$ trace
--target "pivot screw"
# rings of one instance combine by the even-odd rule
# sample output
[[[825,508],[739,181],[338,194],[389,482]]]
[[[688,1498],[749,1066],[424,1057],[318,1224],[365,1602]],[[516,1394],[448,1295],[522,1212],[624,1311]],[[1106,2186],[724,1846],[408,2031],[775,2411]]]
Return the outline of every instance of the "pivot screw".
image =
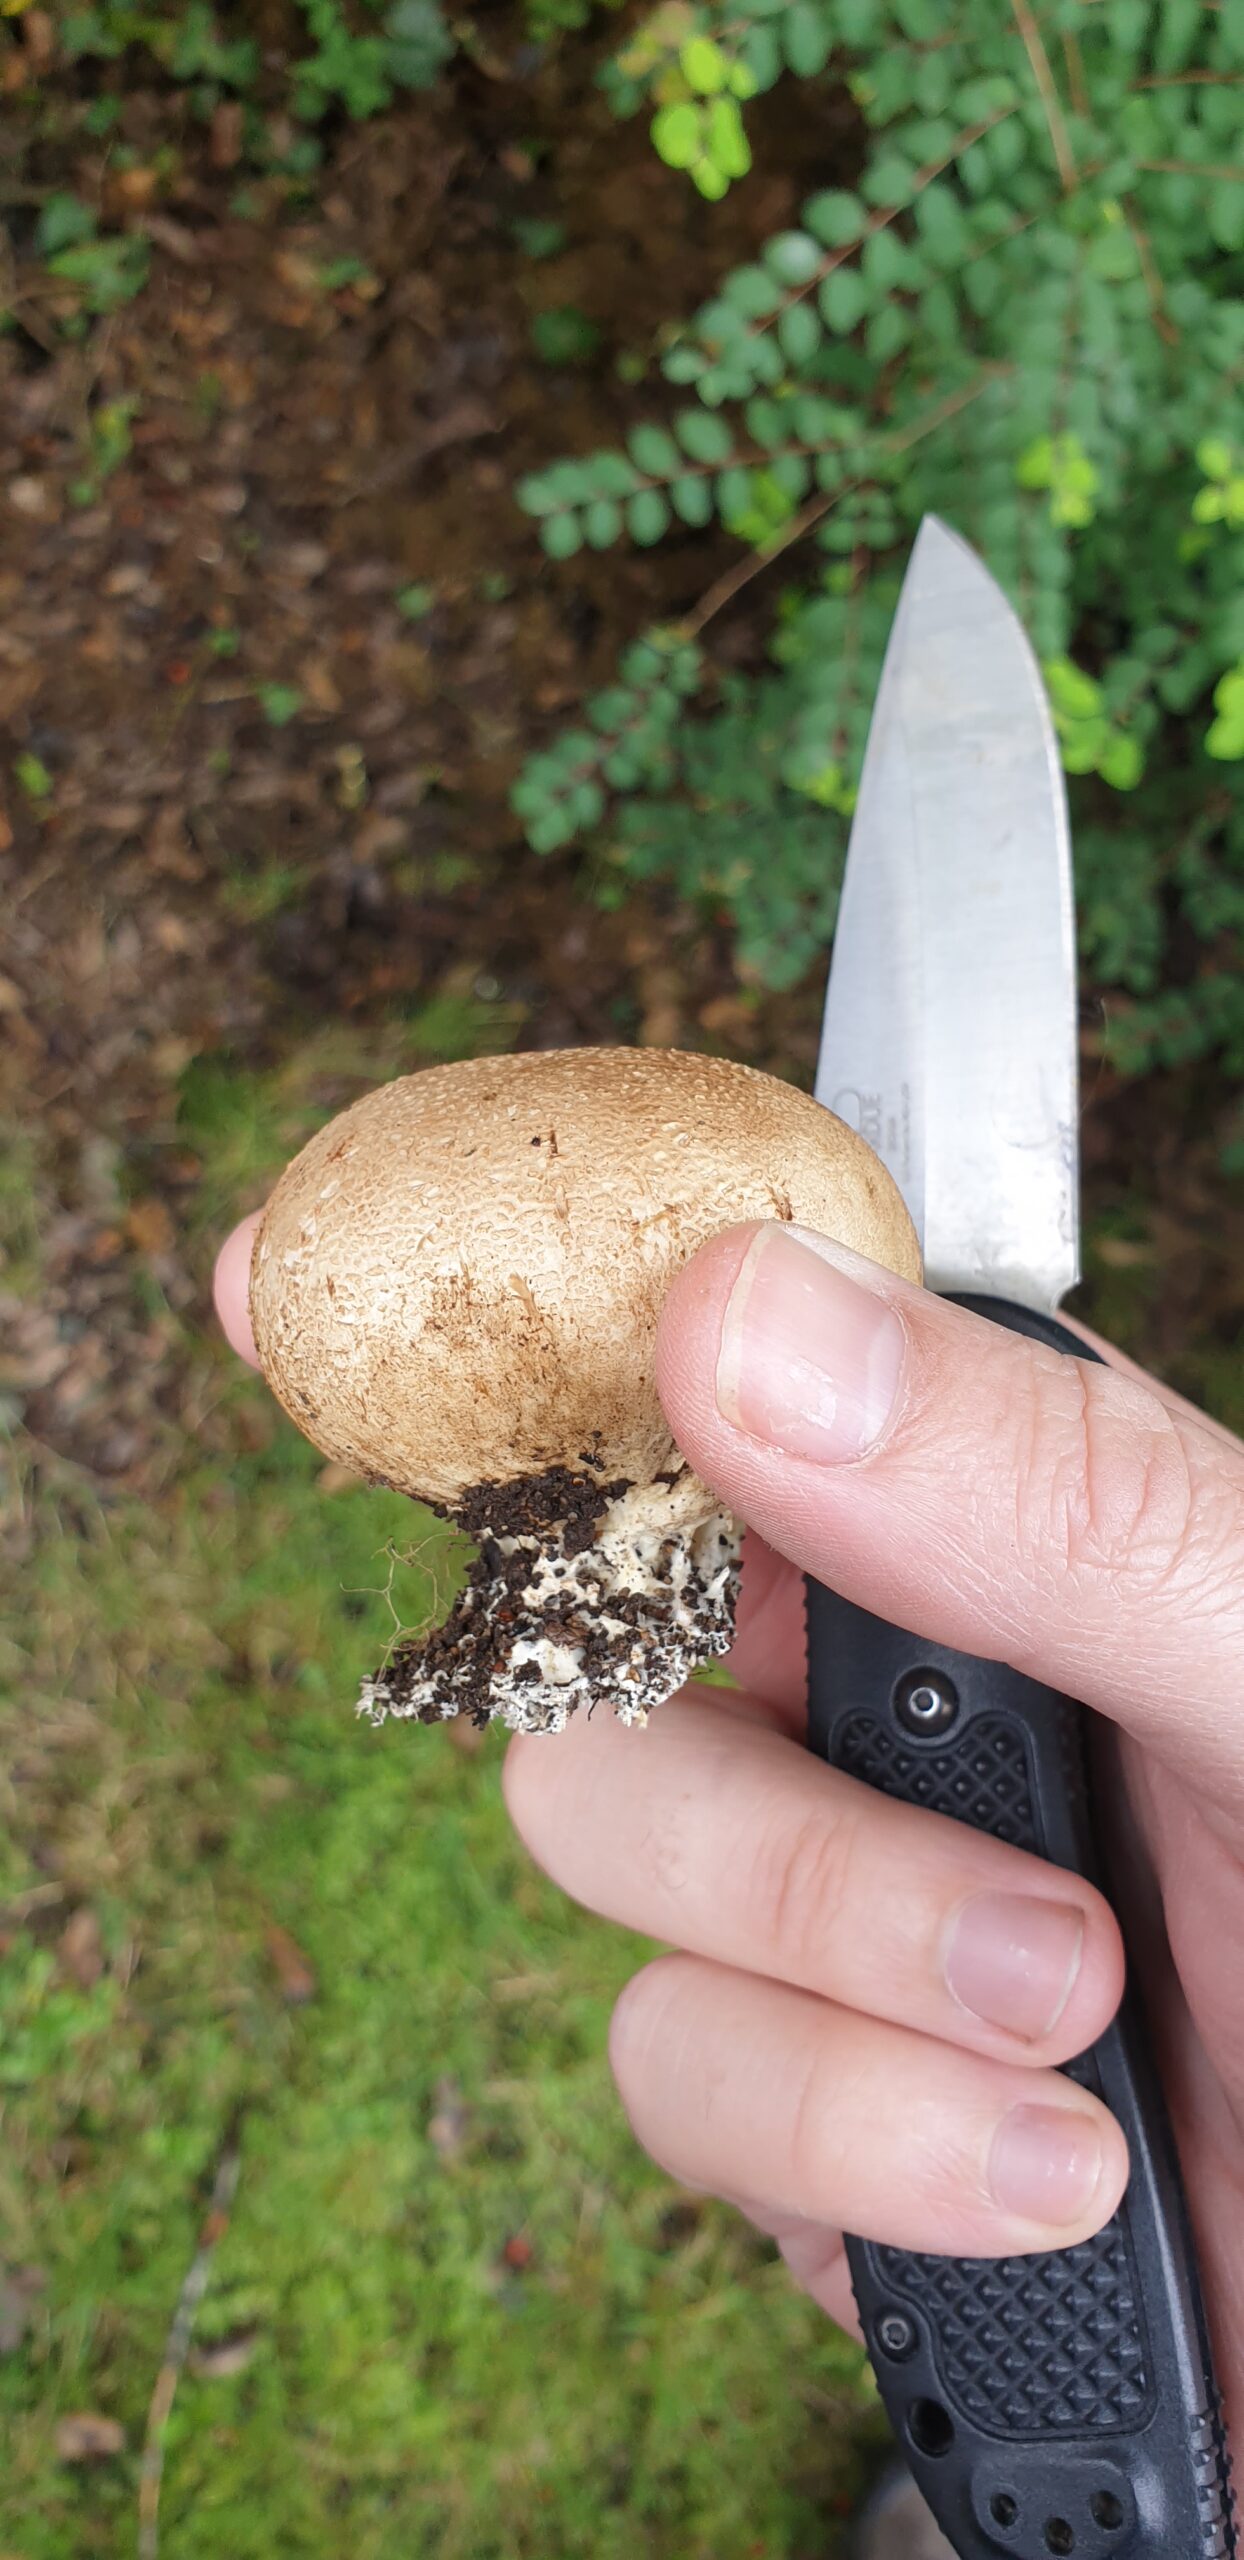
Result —
[[[938,1669],[918,1668],[905,1675],[894,1692],[894,1709],[898,1722],[909,1733],[923,1739],[939,1737],[953,1726],[959,1714],[959,1694],[948,1675]]]
[[[907,2314],[897,2308],[883,2311],[876,2323],[875,2332],[878,2345],[887,2356],[896,2361],[906,2359],[914,2350],[917,2343],[917,2332],[914,2324]]]

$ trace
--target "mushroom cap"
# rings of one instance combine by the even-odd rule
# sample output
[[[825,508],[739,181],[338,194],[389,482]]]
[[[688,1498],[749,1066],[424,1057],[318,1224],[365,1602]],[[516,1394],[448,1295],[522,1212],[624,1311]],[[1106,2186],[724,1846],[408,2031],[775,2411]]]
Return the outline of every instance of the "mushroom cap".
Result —
[[[524,1053],[432,1068],[374,1089],[316,1134],[281,1176],[254,1241],[250,1307],[262,1369],[285,1409],[319,1449],[363,1474],[452,1511],[469,1490],[561,1470],[644,1486],[681,1466],[653,1387],[654,1341],[661,1305],[676,1270],[714,1233],[752,1219],[796,1220],[915,1280],[920,1277],[919,1244],[896,1184],[863,1139],[804,1093],[747,1066],[683,1052],[616,1049]]]

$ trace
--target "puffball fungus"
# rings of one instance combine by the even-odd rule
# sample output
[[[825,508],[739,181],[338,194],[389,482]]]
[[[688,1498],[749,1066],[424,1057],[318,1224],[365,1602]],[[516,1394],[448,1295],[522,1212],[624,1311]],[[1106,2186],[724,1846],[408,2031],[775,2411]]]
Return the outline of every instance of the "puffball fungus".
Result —
[[[288,1413],[319,1449],[369,1479],[420,1499],[467,1531],[479,1553],[446,1623],[425,1638],[403,1640],[361,1692],[359,1711],[371,1717],[499,1719],[515,1730],[559,1731],[577,1706],[606,1700],[625,1722],[641,1722],[700,1662],[729,1648],[742,1529],[680,1458],[657,1400],[653,1375],[657,1316],[676,1270],[713,1234],[744,1220],[793,1219],[915,1279],[921,1275],[915,1234],[893,1179],[860,1136],[804,1094],[749,1067],[676,1051],[596,1049],[487,1058],[412,1074],[369,1093],[319,1132],[284,1171],[256,1236],[251,1273],[251,1315],[263,1372]]]

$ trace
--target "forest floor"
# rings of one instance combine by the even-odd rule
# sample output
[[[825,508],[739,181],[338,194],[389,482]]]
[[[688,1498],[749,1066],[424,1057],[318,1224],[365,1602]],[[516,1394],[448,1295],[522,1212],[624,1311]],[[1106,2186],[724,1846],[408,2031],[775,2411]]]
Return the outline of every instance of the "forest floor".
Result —
[[[380,2560],[823,2560],[880,2428],[861,2364],[791,2292],[773,2255],[710,2202],[677,2193],[634,2153],[602,2061],[608,2004],[641,1950],[573,1913],[527,1867],[504,1826],[495,1744],[356,1732],[349,1701],[398,1615],[417,1619],[448,1566],[438,1533],[316,1459],[226,1356],[207,1309],[213,1250],[313,1125],[382,1075],[475,1050],[613,1041],[713,1047],[810,1082],[821,988],[776,999],[739,980],[722,923],[638,895],[605,912],[583,863],[528,854],[506,804],[516,765],[643,625],[709,587],[727,554],[708,537],[553,569],[511,499],[514,477],[559,452],[616,439],[672,305],[686,309],[853,147],[838,118],[783,133],[761,115],[758,175],[738,205],[706,208],[594,94],[582,44],[509,81],[477,60],[435,95],[331,135],[313,190],[239,168],[230,127],[197,124],[167,83],[134,81],[106,143],[86,131],[91,83],[62,69],[6,104],[18,135],[9,334],[0,341],[0,924],[4,1409],[16,1432],[0,1517],[9,1582],[0,1865],[0,2552],[40,2560],[134,2550],[145,2439],[164,2457],[155,2533],[178,2556],[354,2553]],[[1203,1138],[1195,1080],[1119,1088],[1099,1059],[1091,998],[1085,1042],[1091,1319],[1238,1423],[1244,1212]],[[36,241],[41,208],[69,190],[149,243],[150,282],[75,338]],[[160,2369],[214,2183],[232,2180],[191,2350],[166,2422]],[[545,362],[533,321],[570,309],[599,333],[580,362]],[[744,604],[725,645],[745,664],[757,641]]]

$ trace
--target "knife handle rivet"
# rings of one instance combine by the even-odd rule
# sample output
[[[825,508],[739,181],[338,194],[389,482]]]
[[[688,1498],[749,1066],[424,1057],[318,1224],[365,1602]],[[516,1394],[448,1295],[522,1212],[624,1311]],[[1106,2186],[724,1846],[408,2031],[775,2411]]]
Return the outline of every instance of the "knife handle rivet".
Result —
[[[906,1674],[896,1686],[893,1703],[896,1718],[906,1732],[924,1738],[941,1736],[953,1726],[959,1714],[959,1696],[954,1684],[945,1673],[921,1666]]]
[[[875,2325],[877,2343],[886,2356],[897,2361],[905,2359],[913,2352],[917,2343],[916,2326],[906,2313],[897,2309],[887,2309],[880,2314]]]

